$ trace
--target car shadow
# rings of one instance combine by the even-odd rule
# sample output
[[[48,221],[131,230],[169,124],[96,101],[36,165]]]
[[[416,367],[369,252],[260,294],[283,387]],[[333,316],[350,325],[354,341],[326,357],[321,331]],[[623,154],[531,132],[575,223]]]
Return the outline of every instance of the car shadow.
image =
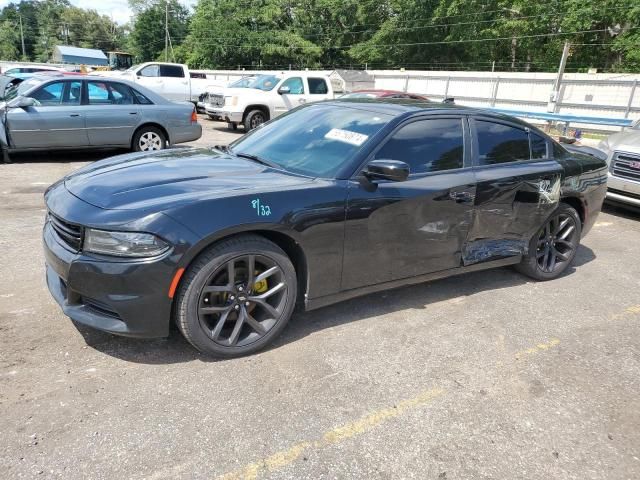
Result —
[[[505,267],[484,271],[480,271],[367,295],[308,312],[301,310],[297,311],[283,332],[266,351],[277,349],[321,330],[386,314],[407,309],[424,309],[430,304],[472,295],[489,290],[497,290],[530,283],[534,281],[518,273],[513,268]],[[183,337],[172,322],[170,336],[163,339],[145,340],[120,337],[88,328],[80,325],[75,326],[83,336],[88,346],[113,357],[130,362],[146,364],[167,364],[182,363],[197,360],[208,362],[235,361],[231,360],[210,358],[197,352]],[[586,246],[580,246],[573,263],[563,274],[563,276],[574,274],[578,268],[596,259],[594,252]]]
[[[633,220],[640,221],[640,208],[631,206],[625,206],[618,204],[613,204],[608,202],[603,205],[602,212],[622,218]]]
[[[116,155],[127,152],[127,150],[121,149],[109,149],[107,150],[73,151],[30,152],[12,153],[10,159],[12,164],[47,163],[66,163],[93,162]]]

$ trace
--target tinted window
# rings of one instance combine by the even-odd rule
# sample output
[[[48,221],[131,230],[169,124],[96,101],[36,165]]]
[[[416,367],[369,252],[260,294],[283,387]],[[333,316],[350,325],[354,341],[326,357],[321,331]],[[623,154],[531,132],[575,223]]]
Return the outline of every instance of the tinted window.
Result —
[[[71,82],[64,82],[54,82],[46,85],[29,95],[38,101],[42,106],[65,105],[76,105],[80,104],[81,94],[81,81]]]
[[[168,77],[183,78],[184,74],[183,68],[181,66],[169,65],[160,65],[160,76],[164,77]]]
[[[128,87],[122,84],[107,82],[97,82],[91,81],[87,83],[88,93],[88,102],[92,105],[129,105],[134,103],[133,95]]]
[[[328,94],[328,88],[327,84],[325,80],[321,78],[308,78],[309,90],[311,94]]]
[[[138,91],[134,89],[132,89],[133,94],[138,104],[149,105],[153,104],[154,103],[150,100],[144,95]]]
[[[553,153],[553,157],[556,159],[560,159],[564,158],[568,156],[568,153],[562,146],[555,142],[552,142]]]
[[[252,131],[231,145],[232,151],[252,154],[281,166],[286,170],[314,177],[333,178],[336,173],[351,160],[352,156],[359,151],[364,143],[384,126],[392,117],[379,113],[359,109],[338,107],[334,105],[312,105],[299,110],[290,112],[281,116],[274,122]]]
[[[546,139],[532,132],[530,133],[531,147],[531,159],[540,159],[548,157],[547,148],[547,143]]]
[[[280,88],[285,87],[289,87],[290,91],[289,94],[304,94],[304,88],[302,79],[299,77],[294,77],[288,79],[283,82]]]
[[[431,172],[459,168],[463,168],[464,143],[462,119],[430,119],[413,122],[400,128],[384,145],[376,154],[374,158],[381,159],[401,160],[409,165],[411,174]]]
[[[479,158],[479,165],[487,165],[504,163],[530,159],[529,142],[529,138],[528,134],[525,130],[501,124],[484,121],[475,121],[478,138]]]
[[[139,77],[140,76],[147,77],[156,77],[160,76],[160,70],[158,65],[148,65],[138,72]]]

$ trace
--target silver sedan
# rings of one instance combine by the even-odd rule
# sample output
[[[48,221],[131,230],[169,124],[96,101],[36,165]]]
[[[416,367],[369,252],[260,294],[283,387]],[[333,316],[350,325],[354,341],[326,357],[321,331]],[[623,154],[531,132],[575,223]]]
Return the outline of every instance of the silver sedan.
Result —
[[[142,86],[120,79],[86,76],[43,75],[32,78],[7,91],[4,103],[0,104],[0,112],[4,127],[0,131],[0,143],[5,153],[21,151],[108,148],[127,148],[136,151],[159,150],[173,144],[196,140],[201,137],[202,129],[198,123],[194,106],[187,102],[179,103],[170,101]]]

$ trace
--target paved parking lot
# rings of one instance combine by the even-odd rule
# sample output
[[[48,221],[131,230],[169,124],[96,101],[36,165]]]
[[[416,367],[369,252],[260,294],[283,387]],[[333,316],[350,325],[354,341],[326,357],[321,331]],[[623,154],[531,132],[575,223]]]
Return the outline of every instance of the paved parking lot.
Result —
[[[45,286],[40,234],[44,214],[42,196],[46,186],[81,165],[107,154],[20,156],[13,165],[0,165],[0,245],[2,249],[0,295],[0,478],[129,479],[251,479],[262,478],[303,479],[640,479],[640,294],[640,215],[607,207],[579,251],[574,267],[555,282],[535,283],[506,268],[433,282],[357,299],[308,313],[298,313],[272,349],[244,359],[213,361],[199,355],[174,331],[167,340],[145,341],[126,339],[74,327],[50,297]],[[225,143],[236,136],[220,124],[203,120],[205,135],[199,144]]]

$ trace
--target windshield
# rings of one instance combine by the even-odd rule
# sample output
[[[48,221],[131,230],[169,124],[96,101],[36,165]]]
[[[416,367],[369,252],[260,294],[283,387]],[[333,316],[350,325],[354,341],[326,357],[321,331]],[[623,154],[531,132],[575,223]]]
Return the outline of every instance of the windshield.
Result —
[[[44,80],[36,78],[32,78],[16,85],[12,85],[6,89],[4,97],[4,101],[8,101],[13,99],[19,95],[23,95],[26,91],[39,84]]]
[[[334,105],[312,105],[286,114],[241,138],[231,145],[232,153],[254,155],[285,170],[313,177],[334,178],[336,173],[357,153],[365,142],[391,120],[392,116],[357,108],[350,108]]]
[[[259,75],[248,84],[247,87],[261,90],[266,91],[272,90],[275,86],[281,79],[274,75]]]
[[[244,77],[230,84],[229,87],[236,88],[248,88],[251,83],[256,80],[256,77]]]

